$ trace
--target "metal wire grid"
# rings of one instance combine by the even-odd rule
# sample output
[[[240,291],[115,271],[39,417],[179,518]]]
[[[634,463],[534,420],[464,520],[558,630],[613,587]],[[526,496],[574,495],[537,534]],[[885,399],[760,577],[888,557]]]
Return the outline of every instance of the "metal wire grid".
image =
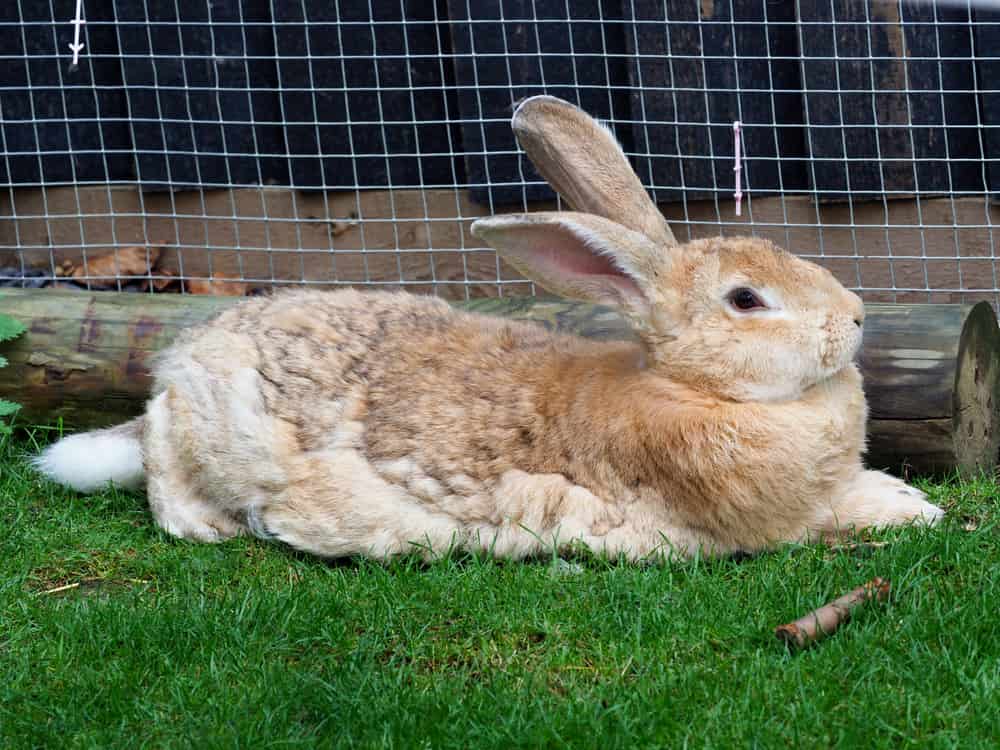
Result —
[[[49,20],[27,20],[21,0],[16,19],[0,21],[0,35],[19,34],[20,54],[0,57],[2,65],[25,65],[29,109],[19,117],[0,111],[0,144],[9,180],[0,208],[0,285],[74,284],[82,287],[150,288],[153,281],[233,279],[264,288],[293,284],[405,287],[452,297],[531,292],[533,288],[468,235],[470,220],[499,211],[538,209],[529,192],[540,185],[520,159],[516,181],[493,178],[490,159],[517,155],[517,149],[475,148],[455,135],[470,124],[487,144],[487,128],[508,122],[482,105],[484,91],[506,92],[510,101],[552,88],[546,80],[546,58],[571,60],[574,91],[606,93],[611,112],[613,86],[578,75],[578,60],[600,56],[605,67],[622,57],[638,74],[627,88],[635,103],[630,116],[610,118],[613,129],[645,133],[628,151],[648,187],[681,195],[663,207],[680,239],[744,232],[771,237],[794,252],[828,265],[850,286],[871,299],[944,301],[987,298],[1000,305],[988,151],[983,135],[993,128],[977,105],[973,122],[946,123],[978,140],[980,158],[953,156],[944,137],[945,162],[972,162],[982,175],[982,186],[955,187],[948,168],[946,190],[921,191],[916,176],[919,163],[941,163],[940,157],[919,157],[909,95],[937,95],[943,113],[947,97],[965,93],[981,99],[1000,91],[979,80],[974,63],[967,88],[914,87],[903,64],[904,85],[887,90],[875,74],[880,62],[872,37],[882,27],[926,26],[935,30],[935,55],[913,55],[903,48],[902,62],[935,62],[942,82],[946,63],[970,59],[940,53],[942,35],[967,34],[973,62],[996,60],[973,39],[978,24],[1000,25],[975,19],[969,3],[965,20],[941,19],[935,4],[930,20],[910,20],[901,2],[890,20],[864,10],[867,55],[840,54],[835,33],[833,55],[810,55],[802,34],[810,27],[839,22],[768,19],[768,2],[760,2],[764,27],[790,25],[800,34],[799,62],[835,61],[836,86],[797,92],[839,97],[840,122],[811,122],[807,105],[804,123],[746,122],[740,105],[744,94],[766,94],[776,112],[775,97],[790,93],[777,87],[770,73],[779,56],[744,54],[739,48],[738,20],[702,18],[694,25],[702,45],[697,55],[670,49],[671,27],[692,24],[671,14],[684,3],[665,2],[662,19],[644,20],[626,6],[619,16],[580,17],[569,0],[557,17],[538,17],[535,4],[515,18],[504,18],[505,3],[497,7],[498,18],[477,19],[470,0],[460,22],[444,15],[453,5],[437,4],[432,19],[411,20],[403,3],[396,19],[381,22],[370,4],[366,20],[323,20],[336,30],[341,51],[345,35],[371,35],[372,54],[324,54],[306,42],[305,55],[244,55],[224,62],[243,65],[244,85],[216,81],[208,87],[158,82],[144,88],[159,96],[207,89],[217,97],[272,91],[280,96],[277,117],[216,121],[219,126],[250,129],[258,172],[254,185],[233,177],[229,165],[248,154],[218,150],[117,148],[104,143],[104,125],[120,122],[131,128],[158,128],[166,144],[170,129],[190,128],[192,144],[201,121],[188,109],[186,116],[108,116],[101,111],[100,86],[75,84],[66,47],[72,13],[67,4],[48,0]],[[786,159],[778,139],[782,129],[841,132],[843,156],[804,155],[811,185],[785,186],[780,168],[776,195],[756,198],[752,165],[744,165],[745,216],[734,216],[731,186],[720,185],[713,170],[711,185],[688,186],[680,169],[677,182],[657,182],[648,132],[654,126],[701,129],[731,125],[732,118],[773,137],[773,155],[746,154],[757,163]],[[346,105],[347,153],[303,157],[341,162],[352,178],[348,189],[302,191],[297,184],[270,184],[259,164],[289,156],[286,150],[269,151],[256,142],[256,127],[289,125],[282,94],[304,93],[312,97],[312,113],[293,122],[316,130],[335,124],[318,115],[317,98],[375,93],[377,117],[354,119]],[[851,186],[849,164],[872,160],[850,157],[840,78],[841,63],[867,64],[871,85],[849,91],[870,97],[871,129],[905,130],[910,140],[908,156],[883,155],[876,136],[879,186]],[[524,27],[535,36],[538,76],[530,85],[517,79],[504,33],[502,52],[476,50],[455,51],[441,40],[456,24]],[[733,62],[737,108],[723,119],[666,119],[647,114],[644,94],[659,92],[673,101],[690,94],[705,96],[732,90],[709,86],[706,65]],[[146,156],[193,157],[194,178],[174,179],[167,158],[165,185],[150,193],[139,179],[113,179],[110,159],[123,155],[135,161]],[[99,260],[128,246],[154,247],[166,244],[172,265],[138,271],[92,270]],[[600,51],[567,49],[545,50],[544,27],[570,22],[600,29]],[[306,61],[307,85],[250,86],[252,61]],[[670,86],[643,83],[641,61],[663,57],[642,53],[638,35],[649,27],[665,35]],[[412,127],[414,150],[363,151],[351,140],[358,127],[379,129],[381,144],[389,144],[388,128]],[[117,18],[101,22],[121,42],[124,29],[144,26],[152,50],[154,33],[183,32],[179,0],[172,21],[153,23]],[[95,62],[113,58],[122,68],[157,55],[110,54],[88,44],[79,61],[95,82]],[[902,199],[885,182],[885,169],[894,163],[912,167],[915,187]],[[407,92],[414,117],[386,121],[382,111],[382,94]],[[436,26],[437,51],[410,51],[407,27]],[[377,63],[395,57],[407,62],[407,85],[382,84]],[[718,162],[710,136],[696,150],[676,137],[676,154],[686,161]],[[604,33],[609,24],[624,22],[635,38],[629,53],[614,52]],[[423,59],[441,66],[441,82],[430,87],[414,81],[409,62]],[[374,37],[380,24],[403,27],[401,50],[379,50]],[[846,186],[819,189],[818,171],[826,162],[845,166]],[[907,100],[907,124],[883,121],[882,104],[890,94]],[[201,157],[219,156],[227,175],[199,189]],[[88,155],[102,160],[107,178],[99,181],[78,179],[77,160]],[[450,181],[425,181],[423,162],[440,156],[451,162]],[[241,5],[235,2],[236,20],[212,20],[210,25],[240,29],[247,50],[247,29],[275,25],[243,19]],[[729,33],[729,55],[705,53],[704,33],[711,28]],[[767,64],[768,80],[742,81],[736,60],[760,60]],[[694,63],[703,69],[701,86],[675,85],[675,66]],[[44,158],[67,156],[71,171],[65,179],[45,179]],[[81,90],[94,96],[92,114],[73,115],[66,97]],[[42,127],[65,125],[67,147],[43,147]],[[507,83],[494,85],[478,80],[482,60],[502,67]],[[358,164],[369,158],[382,159],[389,184],[371,180]],[[36,147],[20,150],[7,145],[11,129],[30,129]],[[475,60],[470,81],[456,81],[444,71],[464,58]],[[37,159],[39,179],[17,180],[15,159]],[[62,106],[55,114],[36,110],[37,93],[57,92]],[[315,81],[316,65],[339,67],[344,86]],[[427,119],[415,116],[428,97],[440,97],[444,116]],[[416,171],[406,181],[392,181],[394,161],[415,159]],[[75,144],[69,126],[93,121],[95,140]],[[520,205],[495,202],[494,188],[519,189]],[[29,36],[51,34],[53,53],[32,51]],[[475,156],[483,158],[483,180],[465,173],[461,165]],[[184,52],[182,62],[220,63],[215,53]],[[353,83],[348,68],[369,66],[373,83]],[[427,149],[417,127],[438,126],[441,136]],[[472,97],[473,110],[456,110],[451,94]],[[50,65],[57,76],[31,80],[39,65]],[[0,94],[23,95],[22,85],[0,86]],[[469,191],[478,188],[486,194],[481,204],[470,200]],[[829,17],[837,17],[836,0],[830,0]],[[836,192],[841,202],[822,202]],[[302,0],[302,19],[311,14]]]

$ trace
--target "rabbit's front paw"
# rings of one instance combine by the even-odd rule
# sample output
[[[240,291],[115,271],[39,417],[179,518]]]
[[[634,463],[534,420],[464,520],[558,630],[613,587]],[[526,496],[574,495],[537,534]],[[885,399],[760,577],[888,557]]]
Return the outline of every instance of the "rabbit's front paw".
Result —
[[[863,471],[846,491],[841,501],[834,506],[832,526],[836,529],[896,526],[917,523],[933,525],[943,517],[944,511],[926,500],[924,493],[885,473],[876,471]]]

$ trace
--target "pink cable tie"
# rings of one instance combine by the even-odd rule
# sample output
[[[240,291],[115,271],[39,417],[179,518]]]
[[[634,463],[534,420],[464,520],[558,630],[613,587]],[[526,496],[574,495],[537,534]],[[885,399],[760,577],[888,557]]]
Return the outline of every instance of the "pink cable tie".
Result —
[[[737,217],[741,216],[741,205],[743,193],[741,187],[741,174],[742,170],[741,149],[741,139],[740,135],[741,125],[740,121],[734,121],[733,125],[734,137],[734,153],[735,191],[734,195],[735,203],[735,214]]]

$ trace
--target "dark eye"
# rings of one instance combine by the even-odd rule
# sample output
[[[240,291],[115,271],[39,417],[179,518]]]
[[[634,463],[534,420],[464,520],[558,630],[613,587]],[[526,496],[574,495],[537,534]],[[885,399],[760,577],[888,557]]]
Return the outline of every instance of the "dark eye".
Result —
[[[742,311],[747,311],[755,309],[764,309],[766,306],[752,290],[747,288],[737,288],[730,293],[729,300],[733,307]]]

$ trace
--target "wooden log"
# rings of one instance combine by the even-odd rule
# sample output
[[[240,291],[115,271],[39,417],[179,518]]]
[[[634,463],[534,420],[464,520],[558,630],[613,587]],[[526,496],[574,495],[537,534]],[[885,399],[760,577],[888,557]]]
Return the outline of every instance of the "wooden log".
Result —
[[[986,301],[972,305],[876,305],[869,309],[860,361],[870,408],[868,462],[872,467],[891,468],[904,474],[911,470],[922,474],[946,472],[956,468],[967,475],[995,469],[1000,445],[1000,393],[1000,332],[993,309]]]
[[[28,329],[24,335],[2,346],[10,366],[0,369],[0,393],[23,406],[19,416],[28,421],[51,422],[61,418],[72,429],[112,425],[142,412],[151,383],[148,366],[149,357],[170,343],[181,330],[206,320],[236,302],[237,298],[104,292],[92,293],[46,289],[42,290],[0,290],[0,312],[20,320]]]
[[[973,305],[937,305],[869,304],[861,361],[870,407],[868,464],[898,472],[933,473],[957,469],[966,474],[995,468],[1000,446],[1000,334],[992,308],[986,302]],[[141,412],[149,386],[149,356],[169,343],[178,331],[205,320],[239,300],[231,298],[115,293],[82,293],[57,290],[7,290],[0,294],[0,312],[15,316],[28,326],[28,334],[1,347],[11,366],[0,370],[0,394],[24,405],[23,419],[49,422],[60,417],[72,429],[108,425]],[[608,309],[547,298],[514,297],[505,299],[485,298],[456,304],[471,311],[536,322],[550,329],[568,331],[596,339],[631,339],[634,335],[622,318]]]

